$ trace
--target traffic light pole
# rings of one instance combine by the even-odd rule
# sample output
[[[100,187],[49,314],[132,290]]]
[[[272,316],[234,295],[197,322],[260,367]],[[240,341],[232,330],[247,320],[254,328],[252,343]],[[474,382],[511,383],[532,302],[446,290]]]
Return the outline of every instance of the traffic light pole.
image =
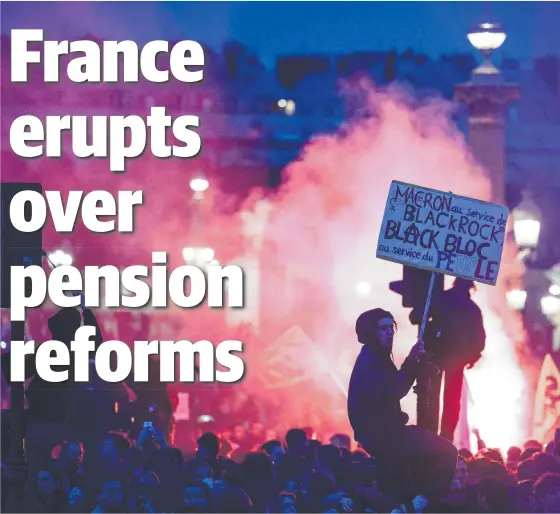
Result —
[[[429,311],[433,293],[435,282],[436,276],[436,272],[432,271],[431,274],[430,280],[423,317],[419,332],[419,339],[422,340],[429,314]]]
[[[433,411],[434,407],[437,407],[437,402],[434,402],[434,395],[439,393],[433,389],[435,376],[440,370],[426,358],[421,365],[419,374],[417,378],[416,392],[417,396],[417,425],[437,433],[439,413],[434,416]],[[419,328],[419,340],[423,340],[424,333],[429,316],[429,312],[436,279],[436,272],[432,272],[423,315],[422,322]]]
[[[402,297],[402,307],[413,309],[412,313],[419,313],[424,304],[423,318],[417,317],[411,318],[412,323],[419,325],[418,339],[422,341],[429,316],[430,305],[435,296],[436,302],[439,294],[443,289],[443,275],[403,264],[403,280],[389,283],[389,289]],[[437,433],[439,422],[439,412],[434,412],[438,407],[438,402],[434,400],[434,395],[438,394],[436,377],[440,370],[426,358],[420,366],[420,371],[414,391],[417,395],[417,425]]]

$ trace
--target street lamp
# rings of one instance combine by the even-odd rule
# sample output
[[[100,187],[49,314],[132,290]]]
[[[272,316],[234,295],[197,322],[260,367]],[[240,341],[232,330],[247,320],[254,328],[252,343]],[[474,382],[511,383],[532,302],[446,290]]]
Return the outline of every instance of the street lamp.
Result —
[[[294,114],[296,106],[295,101],[289,99],[285,99],[283,98],[279,100],[278,99],[277,105],[279,108],[283,110],[286,115],[291,116]]]
[[[506,34],[498,23],[482,23],[471,28],[468,33],[467,37],[470,43],[484,55],[484,62],[474,72],[474,74],[495,74],[500,72],[492,64],[490,60],[491,53],[503,45],[506,38]]]
[[[514,232],[514,236],[517,244],[520,248],[531,251],[537,247],[540,233],[541,219],[541,212],[538,206],[533,200],[531,194],[527,189],[522,192],[522,201],[513,210]]]
[[[504,42],[506,38],[506,34],[498,23],[482,23],[471,28],[468,33],[467,36],[472,45],[486,55],[499,48]]]
[[[560,298],[558,297],[549,295],[541,298],[541,309],[543,314],[548,317],[553,317],[560,314]]]
[[[527,293],[525,290],[516,289],[506,292],[506,299],[507,305],[511,308],[515,310],[519,310],[519,311],[524,309],[527,297]]]
[[[195,200],[202,200],[204,197],[204,193],[208,190],[209,186],[209,181],[205,178],[200,176],[191,180],[189,185],[191,189],[194,193]]]
[[[372,287],[370,283],[363,281],[359,281],[361,282],[356,283],[355,288],[356,293],[360,296],[364,297],[369,296],[370,292],[371,294]]]
[[[211,264],[214,260],[215,251],[211,248],[195,247],[187,247],[182,250],[182,255],[186,263],[193,263],[199,266],[205,266]]]
[[[506,35],[499,25],[491,23],[483,23],[474,27],[468,32],[467,37],[470,43],[483,54],[484,58],[480,66],[473,70],[470,81],[462,84],[455,85],[454,100],[466,104],[468,111],[468,139],[474,158],[487,170],[491,183],[491,200],[500,204],[505,204],[505,185],[506,181],[505,172],[505,115],[508,104],[518,100],[520,96],[520,91],[518,85],[505,83],[500,72],[490,61],[490,54],[502,45],[506,39]]]
[[[553,296],[560,296],[560,285],[555,284],[551,284],[549,288],[549,294]]]
[[[73,259],[71,254],[61,249],[55,251],[48,254],[48,260],[52,267],[62,266],[68,266],[72,265]]]

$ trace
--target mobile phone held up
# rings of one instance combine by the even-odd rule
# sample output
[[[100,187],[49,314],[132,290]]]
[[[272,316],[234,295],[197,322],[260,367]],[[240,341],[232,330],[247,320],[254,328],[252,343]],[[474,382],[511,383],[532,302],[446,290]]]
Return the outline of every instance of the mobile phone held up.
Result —
[[[153,430],[153,423],[149,421],[145,421],[144,424],[144,428],[148,428],[152,430]]]

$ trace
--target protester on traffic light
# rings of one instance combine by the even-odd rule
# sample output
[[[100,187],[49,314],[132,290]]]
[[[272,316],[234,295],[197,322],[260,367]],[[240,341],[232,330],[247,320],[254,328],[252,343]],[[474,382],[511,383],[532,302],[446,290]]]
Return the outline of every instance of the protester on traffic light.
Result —
[[[384,469],[385,484],[379,484],[388,492],[397,495],[404,502],[414,497],[415,509],[418,502],[425,504],[426,500],[437,500],[447,493],[453,479],[458,452],[451,443],[431,432],[417,426],[407,426],[408,416],[400,409],[400,401],[410,390],[417,376],[424,352],[423,341],[417,341],[399,371],[392,360],[393,340],[396,324],[391,313],[381,309],[374,309],[361,314],[356,323],[356,334],[363,347],[357,359],[351,376],[348,394],[348,414],[356,439],[368,453],[374,456],[379,467]],[[411,470],[412,483],[410,487],[405,486],[407,470]]]
[[[460,413],[461,397],[465,367],[471,368],[478,362],[485,347],[486,337],[481,310],[471,298],[471,291],[475,286],[473,281],[456,278],[452,288],[440,294],[432,304],[430,311],[430,319],[424,334],[426,349],[432,359],[442,370],[445,376],[443,407],[440,435],[452,442]],[[442,372],[434,380],[434,404],[438,405],[436,410],[439,414],[439,403],[441,387]],[[421,317],[422,313],[416,314],[412,312],[411,319],[417,316]]]

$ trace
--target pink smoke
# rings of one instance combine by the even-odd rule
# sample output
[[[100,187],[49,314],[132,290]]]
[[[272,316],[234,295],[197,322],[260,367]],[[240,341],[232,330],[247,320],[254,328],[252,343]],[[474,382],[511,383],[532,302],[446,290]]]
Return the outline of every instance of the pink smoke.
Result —
[[[335,310],[299,313],[300,318],[315,317],[323,329],[317,343],[324,358],[309,350],[308,366],[317,369],[316,380],[336,394],[347,384],[353,360],[359,349],[348,329],[363,310],[381,306],[394,312],[400,327],[395,352],[397,360],[402,360],[416,339],[416,330],[408,322],[409,311],[400,307],[400,297],[388,291],[388,281],[401,279],[399,266],[374,258],[389,183],[395,179],[490,201],[490,184],[482,169],[474,162],[464,139],[451,121],[451,104],[438,99],[423,103],[415,101],[400,89],[379,90],[365,82],[357,86],[364,97],[364,109],[376,113],[375,117],[349,123],[339,133],[319,135],[305,147],[299,160],[286,167],[284,185],[275,199],[266,237],[275,242],[273,255],[262,255],[262,280],[266,281],[266,263],[275,260],[286,263],[293,282],[303,284],[308,294],[329,298],[335,303]],[[513,444],[520,444],[526,434],[528,399],[524,396],[527,384],[516,354],[516,346],[524,337],[520,319],[505,306],[505,283],[521,276],[523,269],[515,257],[515,249],[510,239],[504,252],[499,284],[495,287],[480,286],[475,298],[483,310],[488,338],[483,360],[467,376],[473,401],[469,414],[470,425],[478,429],[488,445],[504,449]],[[415,419],[415,396],[411,393],[403,403],[411,418]],[[343,327],[347,327],[347,340],[333,340],[333,334],[345,333]],[[355,290],[358,283],[370,284],[369,288]]]
[[[88,233],[80,222],[70,239],[54,232],[52,225],[46,226],[44,248],[54,249],[68,239],[79,266],[150,264],[150,251],[169,251],[172,267],[182,264],[181,252],[184,246],[213,246],[220,262],[247,265],[247,310],[239,316],[256,328],[248,349],[248,379],[241,387],[278,406],[286,426],[322,424],[326,430],[348,430],[343,395],[358,348],[353,332],[353,322],[362,311],[379,305],[393,312],[400,326],[394,355],[399,362],[416,340],[416,330],[408,322],[408,311],[401,307],[399,297],[388,290],[388,282],[399,279],[400,266],[374,258],[389,183],[395,179],[486,200],[490,200],[490,182],[473,159],[463,137],[451,121],[452,105],[442,100],[418,102],[398,87],[380,90],[365,81],[348,86],[347,94],[360,96],[362,107],[375,116],[348,123],[336,133],[316,135],[303,149],[300,158],[286,168],[281,189],[265,200],[270,209],[266,221],[262,212],[265,191],[258,186],[238,210],[229,192],[244,193],[252,185],[262,185],[263,179],[245,174],[218,175],[205,160],[167,161],[145,156],[129,163],[126,175],[111,174],[104,160],[80,162],[41,159],[24,165],[2,153],[2,181],[41,181],[45,190],[109,190],[144,189],[145,205],[139,209],[135,235],[97,235]],[[524,441],[527,419],[526,377],[518,362],[515,346],[524,339],[520,321],[505,305],[506,282],[518,279],[523,271],[510,241],[505,249],[498,286],[481,286],[475,298],[484,311],[488,340],[483,361],[467,376],[474,401],[468,417],[489,446],[504,448]],[[4,134],[12,118],[28,111],[40,115],[43,93],[64,89],[75,106],[65,105],[48,114],[78,114],[82,105],[76,85],[44,87],[6,85],[6,72],[1,80],[18,102],[1,105]],[[231,338],[233,331],[222,333],[216,329],[217,315],[193,311],[183,314],[185,330],[178,336],[195,339],[194,333],[214,341]],[[266,362],[279,362],[291,361],[284,369],[295,389],[266,389],[258,379]],[[193,209],[188,181],[201,166],[209,176],[212,187],[204,203]],[[87,88],[88,98],[99,98],[99,105],[89,105],[91,113],[109,115],[104,86]],[[274,341],[293,326],[300,326],[306,335],[292,345],[275,346]],[[172,85],[148,89],[158,105],[165,105]],[[415,397],[411,393],[403,404],[414,421]],[[142,99],[143,84],[128,91]],[[133,106],[131,113],[144,113],[145,107]],[[234,316],[226,312],[221,314],[232,324]],[[203,221],[197,225],[190,223],[195,215]],[[9,62],[3,59],[2,70],[9,70]],[[273,355],[273,360],[263,360],[260,354]],[[358,282],[369,286],[356,291]],[[247,218],[254,218],[248,229]]]

